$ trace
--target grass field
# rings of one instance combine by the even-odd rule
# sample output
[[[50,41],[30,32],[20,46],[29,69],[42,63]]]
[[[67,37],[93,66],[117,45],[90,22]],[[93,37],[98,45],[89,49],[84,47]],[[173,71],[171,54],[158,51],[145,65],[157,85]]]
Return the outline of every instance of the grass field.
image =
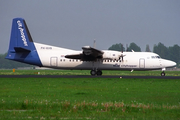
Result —
[[[109,78],[99,78],[93,77],[95,78],[0,78],[0,119],[61,119],[169,119],[180,119],[180,81],[177,79],[131,79]],[[18,74],[26,75],[37,74],[38,71],[40,74],[51,75],[89,75],[89,71],[85,71],[45,70],[17,70],[13,73],[12,70],[0,70],[0,75],[20,75]],[[160,71],[134,72],[132,73],[128,71],[103,71],[105,75],[159,75]],[[175,71],[167,71],[167,76],[179,76],[179,73]]]

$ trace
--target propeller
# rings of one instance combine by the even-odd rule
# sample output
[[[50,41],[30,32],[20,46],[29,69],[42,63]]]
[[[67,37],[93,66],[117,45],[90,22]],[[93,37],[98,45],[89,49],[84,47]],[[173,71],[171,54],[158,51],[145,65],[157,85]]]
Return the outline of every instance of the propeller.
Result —
[[[121,54],[119,58],[120,59],[123,61],[123,57],[126,55],[123,55],[123,44],[121,44]]]

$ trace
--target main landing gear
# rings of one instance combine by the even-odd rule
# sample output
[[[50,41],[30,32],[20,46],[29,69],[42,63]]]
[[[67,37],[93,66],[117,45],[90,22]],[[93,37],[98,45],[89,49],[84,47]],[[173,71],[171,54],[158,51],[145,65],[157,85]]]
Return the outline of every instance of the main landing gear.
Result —
[[[94,69],[90,71],[90,74],[93,76],[98,75],[96,76],[101,76],[102,75],[102,71],[100,70],[94,70]]]
[[[161,74],[161,76],[165,76],[165,72],[163,71]]]

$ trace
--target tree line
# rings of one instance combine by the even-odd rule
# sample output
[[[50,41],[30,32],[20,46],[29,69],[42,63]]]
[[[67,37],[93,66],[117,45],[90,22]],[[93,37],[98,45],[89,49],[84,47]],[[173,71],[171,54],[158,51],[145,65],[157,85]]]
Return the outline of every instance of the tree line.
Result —
[[[176,43],[174,46],[167,47],[163,44],[162,43],[158,43],[157,45],[155,44],[153,48],[153,51],[152,52],[156,53],[162,58],[166,59],[171,60],[177,63],[177,67],[180,67],[180,45],[179,47]],[[5,59],[5,58],[7,54],[7,53],[3,54],[0,54],[0,69],[10,69],[22,67],[32,67],[34,66],[30,65],[27,64],[14,61]],[[134,43],[130,43],[129,47],[128,45],[124,46],[120,43],[116,44],[113,44],[110,48],[109,46],[109,50],[122,51],[122,50],[125,51],[132,51],[132,50],[136,52],[141,52],[141,48],[137,45]],[[148,52],[151,52],[151,51],[149,45],[146,45],[146,50],[144,51]]]
[[[152,52],[156,53],[162,58],[166,59],[171,60],[177,63],[177,67],[180,67],[180,45],[179,47],[176,43],[174,46],[167,47],[162,43],[158,43],[157,45],[155,44],[153,48],[153,51]],[[134,43],[130,43],[130,44],[128,47],[126,44],[126,48],[120,43],[116,44],[113,44],[110,48],[109,46],[109,50],[124,51],[132,51],[132,50],[136,52],[141,52],[141,48],[137,45]],[[146,45],[146,50],[144,51],[148,52],[151,52],[149,45]]]
[[[5,59],[5,58],[7,55],[7,53],[3,54],[0,54],[0,69],[11,69],[16,68],[14,69],[21,67],[34,67],[31,65],[27,64],[14,61]]]

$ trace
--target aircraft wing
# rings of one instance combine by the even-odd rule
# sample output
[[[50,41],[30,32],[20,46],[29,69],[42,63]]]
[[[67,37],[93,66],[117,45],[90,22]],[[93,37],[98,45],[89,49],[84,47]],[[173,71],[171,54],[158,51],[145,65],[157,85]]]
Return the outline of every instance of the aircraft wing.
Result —
[[[104,52],[97,49],[93,48],[89,46],[85,46],[81,48],[83,49],[82,53],[78,54],[74,54],[66,55],[65,58],[75,59],[79,59],[83,61],[94,61],[98,59],[102,59],[103,54]]]

